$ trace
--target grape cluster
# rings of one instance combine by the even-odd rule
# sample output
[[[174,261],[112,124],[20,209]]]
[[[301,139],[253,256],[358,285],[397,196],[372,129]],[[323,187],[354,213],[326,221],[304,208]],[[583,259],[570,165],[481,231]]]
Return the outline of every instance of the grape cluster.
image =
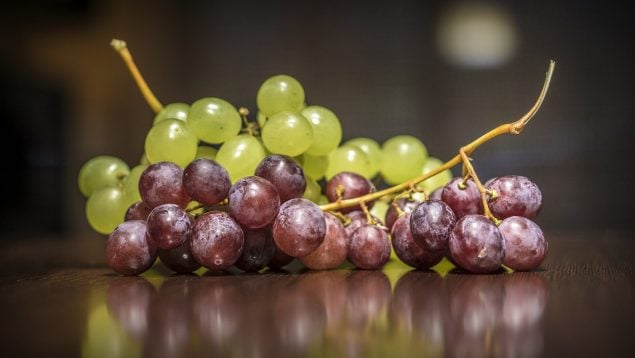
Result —
[[[482,193],[471,178],[453,178],[448,168],[418,183],[394,198],[391,205],[373,207],[377,198],[361,200],[354,205],[343,205],[335,210],[324,210],[319,205],[366,197],[376,192],[375,183],[398,184],[442,168],[443,162],[430,156],[424,144],[413,136],[401,135],[389,139],[381,145],[369,138],[355,138],[341,144],[342,131],[339,119],[334,112],[322,106],[306,104],[304,88],[295,78],[280,74],[266,80],[257,92],[257,122],[249,122],[247,109],[238,110],[227,101],[215,97],[202,98],[191,104],[175,103],[162,107],[146,137],[144,151],[140,164],[130,169],[120,158],[99,156],[90,160],[80,169],[79,189],[87,198],[85,216],[93,229],[109,236],[106,246],[107,262],[117,273],[136,276],[151,267],[158,256],[165,266],[178,273],[192,272],[202,266],[210,270],[223,270],[233,267],[246,271],[258,271],[266,267],[281,268],[296,258],[310,269],[320,270],[338,268],[347,260],[360,269],[379,269],[391,258],[391,247],[399,259],[411,266],[422,269],[434,266],[446,257],[463,269],[477,273],[493,272],[503,265],[516,270],[535,269],[545,257],[547,244],[540,229],[532,220],[540,209],[542,199],[539,188],[526,177],[508,176],[495,178],[486,184],[492,217],[484,216]]]

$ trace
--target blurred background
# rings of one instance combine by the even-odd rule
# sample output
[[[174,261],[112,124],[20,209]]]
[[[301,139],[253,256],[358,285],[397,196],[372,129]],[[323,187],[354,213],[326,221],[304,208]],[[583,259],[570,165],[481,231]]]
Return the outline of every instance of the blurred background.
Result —
[[[482,178],[516,173],[532,178],[543,190],[544,206],[538,221],[546,230],[592,230],[599,233],[631,230],[633,199],[631,157],[635,87],[633,29],[631,14],[616,2],[578,1],[383,1],[113,1],[83,0],[27,1],[4,3],[0,19],[0,112],[3,123],[0,238],[99,237],[87,224],[83,213],[85,200],[77,189],[76,175],[83,162],[99,154],[115,155],[136,166],[142,154],[144,139],[154,117],[109,42],[114,37],[126,40],[148,83],[162,102],[191,102],[211,95],[254,110],[257,87],[270,75],[284,73],[296,77],[305,87],[308,102],[332,108],[343,123],[344,140],[363,135],[381,142],[394,135],[410,134],[422,139],[431,155],[445,160],[455,155],[459,147],[499,124],[517,119],[534,103],[550,59],[558,61],[552,87],[541,110],[521,136],[502,136],[476,151],[474,165]]]

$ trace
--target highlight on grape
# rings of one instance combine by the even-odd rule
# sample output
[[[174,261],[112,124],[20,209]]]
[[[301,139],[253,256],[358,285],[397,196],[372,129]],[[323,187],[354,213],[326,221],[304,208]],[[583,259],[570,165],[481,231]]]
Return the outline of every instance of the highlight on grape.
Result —
[[[256,120],[251,122],[247,108],[239,108],[220,98],[206,97],[189,104],[176,102],[164,106],[154,95],[138,70],[124,41],[113,40],[112,45],[126,63],[147,102],[156,114],[145,139],[144,153],[139,163],[132,167],[112,156],[98,156],[87,161],[78,172],[78,188],[87,199],[85,210],[87,221],[96,232],[107,235],[106,258],[108,265],[120,275],[139,275],[154,265],[158,257],[164,266],[177,273],[193,272],[202,266],[210,270],[225,270],[232,267],[249,272],[281,268],[296,259],[311,270],[337,269],[347,262],[360,269],[380,269],[390,260],[392,251],[405,264],[418,269],[427,269],[446,259],[459,268],[472,273],[491,273],[502,269],[526,271],[538,268],[547,254],[547,242],[541,229],[534,221],[541,209],[542,195],[537,185],[525,176],[505,175],[481,183],[469,157],[480,145],[502,134],[519,134],[539,109],[546,95],[556,64],[551,61],[542,90],[534,106],[517,121],[500,125],[459,149],[456,156],[445,162],[431,156],[421,140],[411,135],[398,135],[380,144],[369,138],[355,138],[342,143],[342,129],[339,117],[327,106],[306,103],[305,90],[297,79],[287,75],[276,75],[265,80],[256,94],[257,107]],[[462,177],[453,177],[450,168],[462,165]],[[377,191],[375,184],[383,182],[391,187]]]

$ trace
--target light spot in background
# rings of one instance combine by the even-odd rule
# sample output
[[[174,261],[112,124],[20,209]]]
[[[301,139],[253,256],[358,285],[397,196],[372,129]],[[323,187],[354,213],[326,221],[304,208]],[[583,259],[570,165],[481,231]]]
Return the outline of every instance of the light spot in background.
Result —
[[[441,55],[449,62],[460,67],[476,69],[487,69],[501,66],[512,58],[516,52],[518,45],[518,38],[516,26],[511,15],[504,9],[497,4],[482,2],[470,2],[451,5],[440,17],[438,31],[438,44]]]

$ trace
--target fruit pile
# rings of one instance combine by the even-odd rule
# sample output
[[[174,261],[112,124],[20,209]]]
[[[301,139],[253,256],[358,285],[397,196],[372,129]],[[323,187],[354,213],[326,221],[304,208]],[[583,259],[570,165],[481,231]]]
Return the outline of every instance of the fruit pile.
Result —
[[[530,270],[538,267],[546,255],[547,245],[541,230],[532,220],[539,212],[542,201],[541,192],[533,182],[523,176],[503,176],[481,183],[468,157],[479,145],[500,134],[518,134],[537,110],[545,96],[553,70],[552,62],[540,97],[532,109],[520,120],[494,129],[461,149],[459,155],[445,163],[429,156],[423,143],[413,136],[394,136],[381,146],[370,138],[357,138],[340,145],[342,132],[338,117],[326,107],[306,104],[303,86],[295,79],[285,75],[272,76],[262,84],[257,94],[258,117],[256,122],[250,122],[246,108],[239,109],[219,98],[203,98],[191,104],[177,103],[162,106],[146,86],[122,40],[112,44],[128,65],[150,105],[157,113],[145,141],[145,151],[140,164],[131,169],[120,159],[108,156],[95,157],[82,166],[78,179],[80,191],[87,197],[86,214],[89,223],[98,233],[109,234],[106,246],[107,263],[112,269],[123,275],[138,275],[151,267],[158,256],[165,266],[178,273],[192,272],[202,266],[210,270],[224,270],[233,267],[246,271],[283,267],[296,258],[309,269],[321,270],[338,268],[347,260],[360,269],[379,269],[389,261],[392,247],[397,257],[410,266],[422,269],[430,268],[446,257],[457,266],[470,272],[485,273],[496,271],[503,265],[512,270]],[[452,178],[449,168],[463,164],[463,177]],[[382,182],[393,186],[377,192],[374,184]],[[372,209],[375,203],[383,203],[385,211]]]

